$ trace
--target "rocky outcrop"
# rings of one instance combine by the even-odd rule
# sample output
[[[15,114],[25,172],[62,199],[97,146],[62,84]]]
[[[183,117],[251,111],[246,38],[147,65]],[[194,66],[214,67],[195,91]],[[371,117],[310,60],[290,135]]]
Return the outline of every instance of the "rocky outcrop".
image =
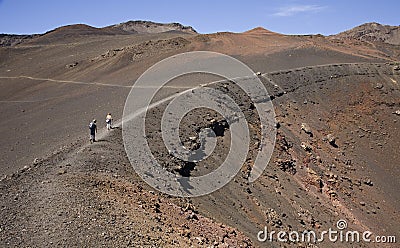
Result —
[[[149,21],[130,21],[122,23],[106,27],[111,29],[118,30],[122,30],[129,33],[151,33],[176,32],[182,32],[187,33],[194,34],[198,33],[190,26],[185,26],[179,23],[171,23],[165,24],[161,23],[157,23]]]
[[[5,34],[0,34],[0,47],[4,47],[13,46],[17,45],[25,41],[27,41],[40,36],[39,34],[27,35],[23,35]]]
[[[341,39],[354,39],[362,41],[373,42],[381,42],[390,44],[395,45],[400,45],[400,26],[396,26],[384,25],[378,23],[372,22],[374,23],[366,23],[362,25],[356,27],[347,31],[342,32],[338,34],[331,36],[332,38]]]

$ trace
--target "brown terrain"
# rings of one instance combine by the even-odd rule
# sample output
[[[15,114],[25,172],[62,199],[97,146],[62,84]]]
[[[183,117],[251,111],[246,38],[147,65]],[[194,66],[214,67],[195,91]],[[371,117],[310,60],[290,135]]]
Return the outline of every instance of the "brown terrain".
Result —
[[[0,177],[0,247],[274,247],[398,247],[400,224],[399,164],[400,160],[400,42],[399,28],[370,23],[333,36],[311,35],[285,35],[258,28],[241,33],[198,34],[193,28],[180,25],[135,21],[99,28],[82,25],[65,26],[39,35],[0,35],[0,112],[1,116]],[[174,54],[202,50],[219,52],[235,57],[254,70],[269,92],[276,113],[277,133],[274,153],[261,177],[253,183],[247,182],[260,138],[260,122],[249,98],[230,81],[210,85],[226,93],[239,104],[250,126],[251,146],[246,162],[233,180],[224,187],[209,195],[192,198],[171,197],[151,188],[136,174],[125,152],[120,123],[126,98],[137,78],[155,63]],[[230,133],[221,116],[212,110],[198,109],[184,117],[180,126],[181,141],[189,145],[196,145],[191,136],[196,136],[198,130],[207,127],[223,126],[223,130],[217,138],[217,148],[209,158],[194,165],[180,162],[170,155],[162,142],[160,120],[167,103],[154,106],[148,113],[146,131],[148,142],[156,159],[170,171],[184,175],[201,175],[219,165],[229,151]],[[375,235],[397,236],[397,244],[329,242],[306,243],[280,242],[258,242],[257,233],[267,227],[270,232],[313,230],[318,233],[335,227],[339,219],[347,220],[348,230],[370,231]],[[215,80],[201,75],[190,75],[172,82],[157,96],[159,100],[178,92]],[[98,142],[90,144],[88,138],[88,124],[94,117],[99,120]],[[116,124],[114,130],[106,131],[102,124],[107,112],[112,112]]]

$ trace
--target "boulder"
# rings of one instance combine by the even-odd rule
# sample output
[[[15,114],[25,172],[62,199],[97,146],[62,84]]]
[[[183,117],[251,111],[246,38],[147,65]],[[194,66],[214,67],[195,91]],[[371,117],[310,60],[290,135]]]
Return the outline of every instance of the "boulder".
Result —
[[[302,123],[301,126],[301,130],[305,131],[304,132],[312,137],[313,135],[312,131],[310,127],[307,123]]]
[[[336,143],[336,137],[332,134],[328,134],[326,137],[326,138],[329,143],[330,144],[335,147],[337,146]]]
[[[306,152],[312,151],[312,146],[304,142],[303,143],[302,141],[301,146],[305,151],[308,151]]]
[[[383,84],[379,83],[377,83],[375,87],[377,89],[382,89],[383,88]]]
[[[73,62],[75,63],[68,64],[67,63],[66,68],[72,68],[78,65],[78,62]]]

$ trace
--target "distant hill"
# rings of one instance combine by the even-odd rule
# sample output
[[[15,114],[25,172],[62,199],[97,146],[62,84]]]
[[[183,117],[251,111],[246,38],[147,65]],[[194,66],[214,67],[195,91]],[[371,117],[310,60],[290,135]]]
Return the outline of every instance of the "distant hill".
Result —
[[[370,42],[380,42],[395,45],[400,45],[400,26],[396,26],[384,25],[377,23],[373,22],[371,23],[366,23],[351,29],[332,36],[330,37],[341,39],[353,39]]]
[[[0,34],[0,47],[10,46],[14,46],[19,44],[27,40],[32,40],[30,39],[35,38],[41,36],[37,34],[29,35],[20,35],[4,34]]]
[[[159,23],[148,21],[139,21],[129,21],[117,24],[99,28],[94,27],[84,24],[75,24],[63,26],[52,30],[42,34],[24,35],[0,34],[0,47],[8,46],[12,46],[31,41],[42,43],[44,42],[48,43],[57,40],[65,40],[80,36],[116,35],[149,34],[168,33],[197,34],[197,32],[192,26],[185,26],[179,23]],[[378,23],[373,22],[371,23],[366,23],[346,31],[333,35],[328,38],[343,40],[357,40],[385,44],[400,45],[400,26],[383,25]],[[244,32],[247,34],[273,34],[275,33],[260,27]]]
[[[106,27],[107,29],[120,30],[130,33],[155,33],[170,32],[175,31],[195,34],[197,33],[195,29],[194,29],[190,26],[185,26],[179,23],[169,23],[165,24],[161,23],[157,23],[149,21],[127,21],[129,22],[124,22],[119,24],[113,25]]]
[[[243,32],[246,34],[257,34],[255,35],[264,34],[277,34],[273,32],[262,27],[257,27],[255,28],[254,28],[250,30]]]
[[[42,35],[45,35],[43,36],[50,35],[60,35],[67,36],[86,35],[110,35],[123,34],[127,34],[127,32],[123,32],[122,30],[110,30],[107,28],[98,28],[94,27],[84,24],[71,24],[73,25],[68,25],[59,27],[53,30],[49,31]]]
[[[93,27],[85,24],[75,24],[63,26],[54,29],[43,34],[25,35],[4,34],[0,34],[0,47],[13,46],[17,45],[21,43],[33,40],[43,43],[44,42],[48,43],[57,40],[64,40],[80,36],[116,35],[148,34],[153,34],[171,32],[175,32],[187,34],[198,34],[192,27],[183,25],[179,23],[169,23],[165,24],[148,21],[129,21],[127,22],[100,28]]]

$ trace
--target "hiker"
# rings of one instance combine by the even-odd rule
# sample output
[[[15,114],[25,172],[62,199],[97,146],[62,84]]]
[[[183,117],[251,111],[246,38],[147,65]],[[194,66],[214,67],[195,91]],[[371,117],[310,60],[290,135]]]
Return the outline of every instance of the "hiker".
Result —
[[[95,135],[97,131],[96,119],[95,119],[89,124],[90,134],[90,141],[91,143],[96,142],[95,137]]]
[[[112,119],[113,121],[111,114],[112,113],[108,113],[106,117],[106,122],[107,130],[108,130],[112,129]]]

